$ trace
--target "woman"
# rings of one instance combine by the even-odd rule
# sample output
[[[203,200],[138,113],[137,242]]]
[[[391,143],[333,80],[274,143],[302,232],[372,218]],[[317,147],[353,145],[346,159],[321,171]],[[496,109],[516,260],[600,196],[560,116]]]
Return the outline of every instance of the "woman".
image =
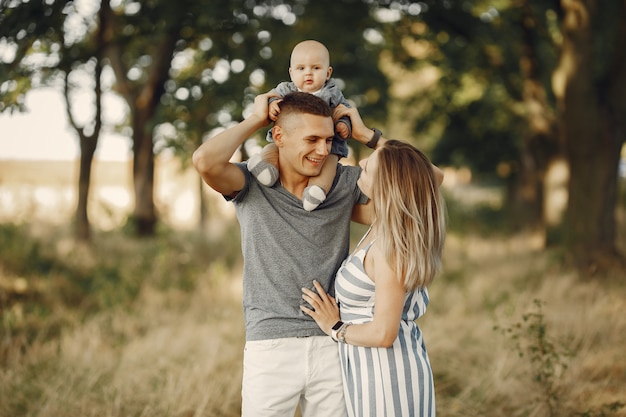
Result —
[[[445,235],[445,206],[439,189],[440,175],[423,154],[410,144],[395,140],[381,142],[371,156],[360,163],[362,171],[358,184],[363,192],[371,198],[373,220],[370,228],[337,273],[335,285],[336,300],[329,296],[318,283],[314,282],[316,292],[303,288],[303,298],[313,309],[302,306],[302,310],[313,318],[323,331],[339,342],[345,397],[349,416],[435,416],[435,406],[433,376],[422,335],[415,320],[424,314],[428,301],[427,287],[440,269]]]

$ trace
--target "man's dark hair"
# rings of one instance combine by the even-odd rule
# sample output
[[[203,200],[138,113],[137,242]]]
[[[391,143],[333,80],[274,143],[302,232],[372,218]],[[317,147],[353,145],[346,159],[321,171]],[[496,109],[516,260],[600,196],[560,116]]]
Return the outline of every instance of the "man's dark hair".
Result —
[[[322,99],[312,94],[303,92],[291,92],[293,93],[286,94],[279,103],[280,115],[286,115],[292,113],[303,113],[328,117],[332,117],[332,111],[329,105]]]

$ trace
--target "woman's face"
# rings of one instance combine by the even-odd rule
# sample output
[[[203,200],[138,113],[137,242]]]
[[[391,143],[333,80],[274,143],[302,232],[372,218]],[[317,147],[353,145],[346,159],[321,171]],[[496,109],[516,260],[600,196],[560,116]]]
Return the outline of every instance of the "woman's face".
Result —
[[[361,160],[359,164],[362,169],[360,176],[357,183],[362,192],[370,198],[372,198],[372,188],[375,175],[378,168],[378,150],[376,150],[367,158]]]

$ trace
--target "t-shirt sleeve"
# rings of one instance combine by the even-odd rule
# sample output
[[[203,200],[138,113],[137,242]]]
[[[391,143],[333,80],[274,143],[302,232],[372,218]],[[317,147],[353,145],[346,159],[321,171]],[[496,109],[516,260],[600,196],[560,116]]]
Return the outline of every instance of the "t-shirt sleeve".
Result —
[[[238,203],[244,200],[248,192],[250,185],[251,178],[251,174],[247,168],[247,162],[243,162],[235,163],[236,166],[241,169],[244,174],[245,180],[244,186],[234,197],[223,195],[226,201],[229,201],[234,203]]]

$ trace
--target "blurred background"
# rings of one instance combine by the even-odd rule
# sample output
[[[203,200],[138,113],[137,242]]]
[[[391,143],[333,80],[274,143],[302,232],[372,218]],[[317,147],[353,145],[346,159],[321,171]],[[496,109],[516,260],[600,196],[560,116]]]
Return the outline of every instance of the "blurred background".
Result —
[[[432,285],[430,310],[421,321],[434,370],[440,416],[626,416],[626,287],[626,29],[626,3],[621,0],[393,0],[177,0],[109,0],[43,1],[0,0],[0,405],[0,416],[239,416],[243,330],[240,289],[241,256],[238,225],[231,205],[204,185],[191,166],[191,153],[207,138],[245,118],[255,96],[288,79],[290,49],[302,39],[317,39],[329,48],[334,78],[369,126],[377,126],[387,137],[407,140],[422,149],[446,173],[443,187],[448,207],[449,229],[442,273]],[[264,144],[264,131],[243,145],[236,157],[242,161]],[[346,164],[354,164],[370,151],[352,141]],[[353,241],[363,233],[362,226],[353,225]]]

